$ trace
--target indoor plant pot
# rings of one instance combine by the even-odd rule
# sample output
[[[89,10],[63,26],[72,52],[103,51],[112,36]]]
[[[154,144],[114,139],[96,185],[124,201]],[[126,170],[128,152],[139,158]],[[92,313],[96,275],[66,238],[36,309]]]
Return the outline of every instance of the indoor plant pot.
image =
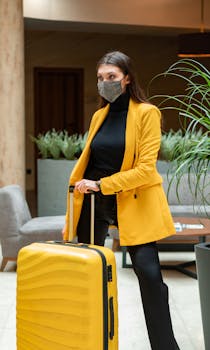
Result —
[[[56,132],[55,129],[44,134],[39,134],[37,138],[33,137],[32,139],[36,144],[39,150],[39,152],[42,158],[37,160],[37,206],[38,216],[64,215],[66,211],[66,205],[69,177],[84,146],[86,141],[87,133],[82,136],[76,134],[69,136],[67,132],[65,131]]]

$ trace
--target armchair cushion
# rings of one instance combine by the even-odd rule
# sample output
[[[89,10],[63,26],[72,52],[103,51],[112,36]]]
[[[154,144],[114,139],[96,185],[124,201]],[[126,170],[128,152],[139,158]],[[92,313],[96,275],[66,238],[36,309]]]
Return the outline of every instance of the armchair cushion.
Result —
[[[65,216],[48,216],[46,217],[39,217],[33,218],[22,226],[19,230],[20,234],[22,237],[26,236],[30,236],[30,241],[32,238],[33,235],[36,241],[41,240],[52,239],[62,239],[62,234],[61,232],[64,226],[65,222]]]

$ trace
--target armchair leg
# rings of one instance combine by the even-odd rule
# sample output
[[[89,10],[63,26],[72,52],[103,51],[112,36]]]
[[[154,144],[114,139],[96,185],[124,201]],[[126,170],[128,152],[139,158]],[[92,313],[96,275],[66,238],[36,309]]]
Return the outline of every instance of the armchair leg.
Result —
[[[3,272],[5,267],[6,267],[8,261],[15,261],[15,263],[17,259],[16,258],[8,257],[3,257],[1,265],[0,271]]]

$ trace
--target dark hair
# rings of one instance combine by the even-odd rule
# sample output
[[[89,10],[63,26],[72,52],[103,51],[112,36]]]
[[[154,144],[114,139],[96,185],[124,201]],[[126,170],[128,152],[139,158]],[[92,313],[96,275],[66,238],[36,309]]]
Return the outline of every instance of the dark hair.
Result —
[[[119,51],[113,51],[107,53],[99,60],[97,64],[96,69],[98,71],[100,65],[104,64],[108,64],[116,66],[121,69],[124,74],[129,76],[130,82],[127,86],[128,89],[131,97],[134,101],[139,102],[146,102],[147,100],[145,95],[138,82],[137,77],[131,58],[129,57],[125,54]],[[100,96],[99,106],[100,108],[106,106],[108,102],[104,98]]]

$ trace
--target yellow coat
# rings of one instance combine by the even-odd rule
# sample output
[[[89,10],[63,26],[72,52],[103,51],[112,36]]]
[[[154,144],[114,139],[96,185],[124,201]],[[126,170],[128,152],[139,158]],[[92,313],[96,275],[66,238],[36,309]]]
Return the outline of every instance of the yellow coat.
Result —
[[[120,242],[121,245],[135,245],[147,243],[161,239],[175,233],[174,226],[162,185],[162,178],[156,170],[156,164],[157,156],[160,146],[161,133],[160,128],[160,121],[161,117],[160,112],[157,107],[146,103],[137,103],[130,99],[127,117],[125,140],[125,151],[123,161],[120,172],[101,179],[101,190],[104,195],[109,195],[116,194],[117,200],[117,215],[119,228]],[[109,104],[107,106],[97,111],[93,116],[90,126],[87,142],[85,147],[70,177],[69,184],[73,185],[78,181],[82,179],[90,158],[90,144],[104,120],[109,110]],[[83,195],[75,190],[74,201],[74,235],[76,235],[76,230],[83,202]],[[66,231],[63,238],[68,239],[69,218],[68,213],[66,216]],[[69,206],[69,199],[67,202],[67,213]]]

